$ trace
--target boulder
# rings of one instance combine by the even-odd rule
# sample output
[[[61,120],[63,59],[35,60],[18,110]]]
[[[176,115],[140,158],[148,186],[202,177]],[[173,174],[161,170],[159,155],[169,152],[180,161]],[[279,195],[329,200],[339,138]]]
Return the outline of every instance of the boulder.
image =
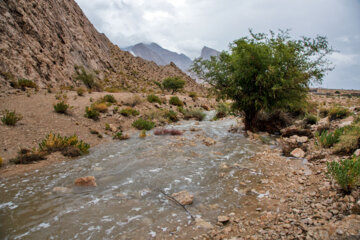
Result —
[[[292,156],[298,158],[303,158],[305,156],[305,152],[300,148],[297,148],[293,150],[290,154]]]
[[[360,156],[360,149],[357,149],[354,153],[354,154],[356,157]]]
[[[193,202],[194,196],[186,191],[180,191],[182,192],[178,192],[171,195],[174,198],[181,204],[184,205],[191,205]]]
[[[89,186],[93,187],[97,186],[95,177],[93,176],[89,176],[85,177],[77,178],[74,182],[75,186]]]
[[[210,107],[207,105],[204,104],[200,106],[205,110],[208,111],[210,110]]]

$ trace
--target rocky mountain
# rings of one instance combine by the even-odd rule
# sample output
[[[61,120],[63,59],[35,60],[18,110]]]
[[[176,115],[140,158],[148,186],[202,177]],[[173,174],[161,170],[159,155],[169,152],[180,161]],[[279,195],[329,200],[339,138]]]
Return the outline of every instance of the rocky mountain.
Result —
[[[80,85],[75,79],[75,66],[83,66],[86,70],[96,75],[97,81],[105,87],[122,88],[133,91],[138,91],[142,88],[149,88],[156,87],[155,81],[159,81],[168,76],[178,75],[187,80],[186,88],[193,90],[202,88],[196,82],[185,74],[173,64],[163,66],[159,66],[152,62],[142,59],[122,50],[110,42],[106,36],[97,31],[84,14],[74,0],[39,0],[35,1],[19,0],[0,0],[0,88],[10,88],[10,81],[19,78],[25,78],[35,81],[39,87],[44,87],[66,85]]]
[[[214,49],[204,46],[201,51],[201,53],[200,57],[206,60],[209,60],[211,56],[219,56],[220,52]]]
[[[130,52],[136,56],[143,58],[150,61],[154,61],[156,64],[161,65],[166,65],[171,63],[171,62],[175,63],[178,67],[184,71],[187,71],[191,65],[192,64],[192,60],[188,57],[186,55],[173,52],[163,48],[157,44],[155,43],[146,44],[144,43],[138,43],[138,44],[124,48],[124,50],[130,51]]]

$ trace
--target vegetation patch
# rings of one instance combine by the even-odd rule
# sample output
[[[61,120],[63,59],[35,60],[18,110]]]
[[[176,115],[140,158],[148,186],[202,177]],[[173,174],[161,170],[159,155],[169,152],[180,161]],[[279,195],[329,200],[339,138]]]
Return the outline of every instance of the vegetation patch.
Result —
[[[78,149],[81,154],[81,155],[89,153],[88,152],[89,147],[90,149],[90,145],[86,143],[81,140],[78,140],[78,138],[75,134],[69,137],[63,137],[59,134],[57,134],[49,133],[39,144],[39,150],[43,152],[50,153],[58,151],[64,151],[68,149],[66,148],[73,147],[74,147]]]
[[[329,175],[335,180],[346,193],[349,193],[354,187],[355,186],[359,184],[360,176],[360,157],[354,157],[350,159],[341,160],[339,163],[335,161],[327,163],[327,167]]]
[[[62,114],[66,114],[68,109],[70,106],[66,103],[64,102],[66,101],[61,101],[53,105],[55,112]]]
[[[93,104],[92,103],[92,108],[97,111],[103,113],[107,112],[108,108],[107,104],[103,102],[98,102]]]
[[[227,103],[221,102],[223,103],[219,103],[216,108],[216,114],[215,119],[218,119],[226,117],[230,112],[230,108]]]
[[[138,119],[132,123],[132,126],[139,130],[150,130],[155,127],[155,123],[151,121],[146,120],[141,118]]]
[[[162,104],[162,103],[161,99],[157,96],[153,94],[151,94],[147,96],[147,98],[148,102],[153,103],[157,103]]]
[[[343,107],[337,106],[335,107],[334,107],[329,110],[329,114],[330,120],[342,119],[348,116],[350,113],[348,109]]]
[[[75,79],[80,81],[89,89],[100,91],[102,90],[102,86],[98,83],[95,81],[95,77],[92,73],[88,73],[83,66],[75,66],[75,68],[76,74]]]
[[[77,88],[76,91],[78,96],[84,96],[84,95],[86,91],[85,89],[80,87],[81,88]]]
[[[165,111],[164,116],[171,122],[175,122],[179,121],[179,119],[176,112],[172,110],[168,110],[170,111]]]
[[[124,102],[124,106],[125,105],[132,107],[136,107],[135,106],[140,104],[140,102],[141,104],[143,100],[142,99],[139,95],[136,95],[132,97],[131,98]]]
[[[182,106],[185,104],[176,96],[172,96],[169,101],[170,104],[176,106]]]
[[[95,121],[99,119],[100,114],[99,111],[98,111],[92,107],[86,107],[85,110],[85,117],[95,120]]]
[[[168,90],[169,91],[171,90],[173,94],[183,88],[184,88],[185,82],[185,80],[182,80],[180,77],[176,76],[174,77],[169,77],[164,79],[162,83],[164,89]]]
[[[124,133],[122,131],[118,131],[118,132],[114,134],[113,139],[122,140],[126,140],[130,138],[130,136],[126,134],[122,134]]]
[[[105,95],[101,100],[101,101],[111,103],[116,103],[117,101],[113,95],[109,94]]]
[[[20,89],[24,91],[27,89],[25,88],[32,88],[36,89],[38,88],[36,84],[36,83],[31,80],[23,78],[19,79],[18,79],[17,83],[16,81],[12,81],[10,84],[12,87]]]
[[[1,120],[3,124],[11,126],[15,126],[17,122],[21,120],[23,118],[21,114],[14,112],[16,111],[12,111],[5,109],[7,110],[2,111],[2,115]]]
[[[339,141],[334,145],[334,152],[340,154],[350,154],[360,147],[360,126],[356,125],[353,125],[342,128],[342,133],[339,137]]]
[[[190,92],[188,96],[192,98],[194,102],[198,97],[198,96],[196,92]]]
[[[135,116],[139,115],[139,112],[136,110],[132,108],[125,108],[121,110],[120,109],[120,114],[127,117],[131,116]]]
[[[318,119],[315,115],[309,114],[305,116],[304,121],[307,125],[308,124],[312,125],[317,123]]]
[[[179,110],[183,115],[185,120],[194,119],[200,121],[204,120],[204,119],[206,116],[206,114],[202,112],[202,110],[201,109],[193,108],[187,109],[179,108]]]
[[[46,152],[36,150],[22,149],[18,152],[18,153],[17,157],[13,159],[10,159],[10,162],[16,164],[26,164],[31,163],[35,161],[38,161],[46,159]]]

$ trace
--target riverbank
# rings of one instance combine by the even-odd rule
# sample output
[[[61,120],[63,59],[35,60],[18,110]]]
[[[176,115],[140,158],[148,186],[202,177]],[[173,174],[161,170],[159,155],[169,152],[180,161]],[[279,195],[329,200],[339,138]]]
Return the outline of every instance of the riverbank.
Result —
[[[65,90],[51,93],[45,90],[38,91],[40,92],[30,91],[26,92],[18,91],[9,92],[0,96],[0,110],[14,110],[24,117],[14,126],[7,126],[0,123],[0,156],[3,160],[3,167],[0,168],[0,177],[6,177],[29,171],[60,161],[72,160],[59,154],[53,154],[49,155],[47,160],[18,165],[9,164],[9,160],[15,157],[20,149],[32,149],[37,147],[41,140],[45,138],[47,134],[52,133],[59,134],[63,136],[70,136],[76,134],[80,140],[90,144],[91,147],[111,141],[116,141],[112,139],[116,132],[121,130],[124,134],[131,134],[137,131],[132,124],[136,119],[150,115],[157,126],[167,125],[167,121],[161,117],[160,109],[177,111],[177,106],[169,104],[169,100],[172,95],[157,95],[163,99],[164,103],[150,103],[147,99],[148,94],[124,92],[117,93],[99,92],[85,93],[84,96],[78,96],[77,91],[69,91]],[[95,121],[84,116],[86,107],[92,104],[108,94],[114,95],[117,102],[107,107],[106,111],[100,114],[99,120]],[[177,95],[184,103],[184,108],[192,107],[204,110],[208,110],[215,107],[215,100],[199,97],[193,98],[186,95]],[[55,112],[53,105],[65,98],[70,107],[67,114],[60,114]],[[123,116],[120,111],[127,108],[132,108],[139,112],[137,116]],[[179,114],[176,115],[180,120],[183,116]]]

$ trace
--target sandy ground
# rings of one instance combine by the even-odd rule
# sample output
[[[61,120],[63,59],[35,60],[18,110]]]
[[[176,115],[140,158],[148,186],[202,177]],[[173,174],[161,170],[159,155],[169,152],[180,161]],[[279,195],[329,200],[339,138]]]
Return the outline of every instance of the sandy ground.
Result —
[[[159,104],[149,103],[146,99],[147,94],[137,94],[124,92],[120,93],[95,92],[91,93],[86,93],[85,96],[77,96],[76,91],[64,91],[61,95],[66,94],[68,103],[71,107],[68,115],[59,114],[54,111],[53,105],[56,101],[56,93],[49,93],[43,90],[37,93],[33,93],[29,95],[23,92],[17,94],[3,95],[0,98],[0,111],[7,109],[14,110],[22,115],[23,119],[14,126],[6,126],[0,122],[0,157],[2,157],[5,165],[0,170],[0,176],[4,177],[30,170],[39,167],[50,164],[58,160],[66,160],[59,153],[54,156],[49,156],[48,160],[25,165],[14,165],[8,164],[9,160],[15,157],[21,148],[26,148],[31,149],[38,146],[39,142],[49,133],[58,133],[63,136],[69,136],[75,134],[82,140],[90,144],[92,147],[104,142],[113,141],[112,137],[114,133],[105,129],[105,124],[111,124],[117,128],[120,127],[125,134],[132,131],[139,131],[131,126],[133,121],[147,112],[156,110],[156,107],[176,110],[176,107],[168,104]],[[94,121],[85,117],[85,107],[93,104],[89,100],[95,101],[107,94],[112,94],[116,99],[118,103],[110,107],[107,113],[102,113],[99,121]],[[140,112],[140,115],[135,117],[125,117],[118,113],[116,115],[111,111],[117,106],[120,110],[127,107],[125,104],[132,101],[136,94],[140,97],[141,103],[133,107]],[[180,99],[184,101],[187,107],[201,107],[202,105],[211,106],[215,102],[211,102],[207,99],[199,98],[194,102],[191,97],[178,95]],[[104,138],[100,138],[95,134],[90,134],[90,128],[98,131]],[[169,99],[171,95],[161,96]]]

